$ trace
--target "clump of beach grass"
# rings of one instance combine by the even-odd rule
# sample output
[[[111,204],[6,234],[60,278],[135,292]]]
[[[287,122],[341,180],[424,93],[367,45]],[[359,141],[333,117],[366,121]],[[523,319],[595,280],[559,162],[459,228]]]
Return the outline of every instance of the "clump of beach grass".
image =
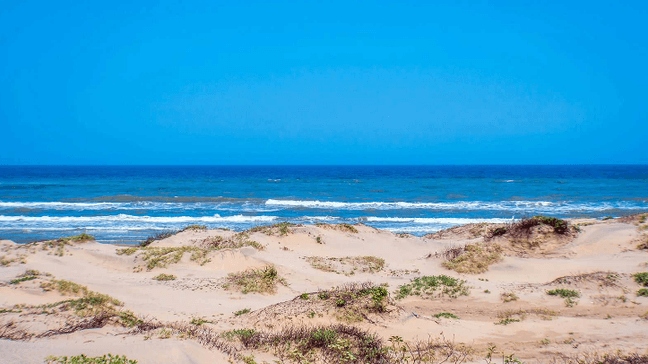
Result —
[[[514,293],[511,292],[507,293],[503,293],[501,294],[501,298],[504,303],[513,302],[511,301],[516,301],[520,298]]]
[[[163,273],[151,278],[158,281],[168,281],[175,280],[178,278],[174,275],[170,274],[165,274]]]
[[[222,287],[226,289],[239,291],[244,294],[251,293],[274,294],[277,290],[277,286],[280,284],[286,286],[288,285],[287,281],[283,278],[279,276],[278,272],[274,265],[267,265],[266,267],[259,269],[249,269],[245,271],[236,273],[230,273],[226,279],[226,281]]]
[[[447,296],[451,298],[456,298],[460,296],[465,296],[469,295],[468,287],[465,285],[466,281],[444,275],[437,276],[423,276],[412,279],[410,283],[399,286],[397,291],[395,293],[397,299],[402,299],[411,296],[418,296],[426,298]]]
[[[560,297],[565,299],[565,305],[568,307],[573,307],[578,302],[573,299],[580,297],[580,293],[574,290],[561,288],[557,288],[559,289],[555,289],[547,291],[547,294],[553,296],[560,296]]]
[[[240,316],[248,313],[251,312],[251,309],[247,308],[245,308],[238,311],[233,312],[234,316]]]
[[[446,268],[461,273],[478,274],[486,272],[490,265],[494,264],[502,260],[502,250],[500,246],[496,244],[480,243],[473,244],[468,244],[461,250],[457,252],[458,256],[453,257],[449,255],[450,259],[441,264]]]

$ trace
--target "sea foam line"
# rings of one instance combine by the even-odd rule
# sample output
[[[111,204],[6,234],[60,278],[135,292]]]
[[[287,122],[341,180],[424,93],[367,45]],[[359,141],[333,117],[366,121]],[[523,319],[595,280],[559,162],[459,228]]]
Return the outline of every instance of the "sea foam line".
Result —
[[[410,209],[449,210],[479,210],[525,212],[539,211],[543,212],[590,211],[603,211],[613,209],[640,210],[648,207],[645,202],[634,204],[622,201],[615,203],[604,202],[600,203],[575,203],[540,201],[503,201],[495,202],[473,201],[441,202],[347,202],[310,200],[282,200],[270,199],[265,202],[266,206],[283,207],[293,208],[298,207],[317,209],[356,210],[387,210]]]
[[[123,214],[117,215],[89,216],[12,216],[0,215],[0,222],[7,222],[11,223],[20,222],[74,223],[105,222],[139,222],[162,223],[185,223],[192,222],[215,223],[240,223],[263,222],[271,222],[279,218],[276,216],[250,216],[238,215],[221,217],[220,215],[208,216],[184,216],[164,217],[138,216]]]

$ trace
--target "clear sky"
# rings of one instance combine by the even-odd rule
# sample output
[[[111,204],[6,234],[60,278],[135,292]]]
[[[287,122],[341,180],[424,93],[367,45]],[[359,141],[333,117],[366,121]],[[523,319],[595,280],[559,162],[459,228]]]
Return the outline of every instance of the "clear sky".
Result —
[[[648,1],[388,1],[291,1],[112,1],[108,2],[0,0],[0,164],[507,164],[648,163]]]

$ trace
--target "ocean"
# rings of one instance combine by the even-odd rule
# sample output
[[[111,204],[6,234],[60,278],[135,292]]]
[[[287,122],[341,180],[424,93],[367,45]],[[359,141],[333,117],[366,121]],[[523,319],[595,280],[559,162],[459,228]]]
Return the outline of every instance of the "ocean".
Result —
[[[155,233],[177,229],[193,224],[227,228],[240,231],[255,226],[287,221],[300,224],[329,223],[363,223],[380,229],[422,235],[461,224],[476,222],[503,222],[540,214],[565,218],[619,216],[648,211],[648,166],[605,166],[0,166],[0,239],[9,239],[20,243],[86,233],[105,243],[136,243]]]

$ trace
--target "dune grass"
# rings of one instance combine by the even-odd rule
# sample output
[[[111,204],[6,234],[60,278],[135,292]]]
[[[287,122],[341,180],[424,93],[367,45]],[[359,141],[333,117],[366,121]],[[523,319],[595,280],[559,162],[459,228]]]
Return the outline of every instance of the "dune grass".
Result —
[[[580,293],[574,290],[559,288],[560,289],[556,289],[547,291],[547,294],[553,296],[559,296],[565,299],[565,305],[568,307],[573,307],[578,302],[573,299],[580,297]]]
[[[204,265],[210,262],[209,254],[215,251],[226,249],[234,249],[249,246],[261,251],[265,248],[256,241],[249,240],[249,236],[245,233],[239,233],[227,238],[219,236],[209,237],[204,239],[200,242],[201,246],[161,247],[142,246],[117,249],[116,252],[119,255],[132,255],[139,252],[138,259],[142,260],[146,269],[150,271],[156,268],[165,268],[172,264],[176,264],[181,261],[185,253],[191,253],[190,260],[199,264]],[[142,267],[135,267],[136,271]]]
[[[384,259],[373,256],[344,257],[340,258],[331,257],[327,258],[312,256],[304,258],[313,268],[327,272],[348,275],[346,276],[353,275],[357,272],[368,273],[374,273],[383,270],[385,263]]]
[[[170,274],[165,274],[163,273],[151,278],[158,281],[168,281],[175,280],[178,278],[174,275]]]
[[[125,356],[123,356],[108,354],[96,357],[89,357],[84,354],[74,356],[49,356],[45,358],[45,363],[48,364],[137,364],[139,361],[129,359]]]
[[[397,291],[395,293],[397,299],[402,299],[411,296],[419,296],[425,298],[429,298],[447,296],[451,298],[456,298],[460,296],[465,296],[469,295],[468,287],[465,285],[466,281],[444,275],[440,275],[438,276],[424,276],[412,279],[410,283],[399,286]]]
[[[273,265],[267,265],[266,267],[259,269],[249,269],[245,271],[236,273],[230,273],[226,279],[226,281],[223,285],[224,289],[239,291],[244,294],[251,293],[272,294],[276,293],[278,284],[286,286],[288,285],[287,281],[278,275],[278,272]]]
[[[486,272],[490,265],[494,264],[502,260],[502,250],[500,246],[496,244],[483,243],[467,244],[463,249],[464,250],[459,252],[457,256],[443,262],[442,265],[446,268],[455,271],[459,273],[478,274]]]

